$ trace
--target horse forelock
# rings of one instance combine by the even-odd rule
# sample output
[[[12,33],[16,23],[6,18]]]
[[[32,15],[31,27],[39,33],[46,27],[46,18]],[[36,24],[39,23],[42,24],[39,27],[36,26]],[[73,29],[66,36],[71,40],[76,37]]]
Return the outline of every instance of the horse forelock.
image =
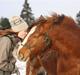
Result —
[[[51,15],[51,17],[47,17],[47,21],[48,23],[52,23],[52,25],[69,25],[76,26],[76,23],[72,17],[64,15],[65,14],[58,15],[60,14],[55,14]]]
[[[56,25],[59,24],[64,20],[65,16],[63,15],[64,14],[60,15],[54,14],[56,15],[52,15],[52,20],[51,18],[52,23]]]

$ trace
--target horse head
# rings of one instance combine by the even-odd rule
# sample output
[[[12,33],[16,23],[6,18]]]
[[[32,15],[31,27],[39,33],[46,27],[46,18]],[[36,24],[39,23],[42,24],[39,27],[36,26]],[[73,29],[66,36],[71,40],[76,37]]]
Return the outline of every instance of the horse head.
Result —
[[[37,19],[39,20],[34,23],[36,27],[35,31],[29,36],[28,37],[27,41],[26,42],[20,50],[19,52],[19,56],[24,60],[25,60],[29,57],[32,56],[30,57],[34,57],[41,54],[43,52],[52,46],[54,46],[54,48],[55,48],[54,44],[53,44],[56,39],[57,36],[55,35],[58,35],[60,30],[62,29],[59,29],[65,25],[66,26],[67,25],[71,25],[72,22],[72,26],[74,24],[75,26],[75,23],[72,18],[62,15],[53,15],[53,16],[46,18],[46,19],[42,17],[39,18],[41,19]]]
[[[57,14],[56,17],[54,14],[54,17],[50,17],[47,19],[46,19],[41,15],[39,19],[35,21],[37,22],[33,23],[34,25],[35,23],[36,28],[34,32],[34,34],[33,32],[30,36],[30,34],[32,30],[29,32],[29,36],[26,37],[30,37],[26,39],[28,39],[21,49],[20,48],[19,55],[22,59],[23,57],[25,61],[26,60],[28,56],[29,57],[31,54],[32,56],[33,57],[39,54],[45,50],[50,47],[51,43],[51,40],[49,36],[48,35],[50,31],[51,31],[53,27],[52,28],[53,24],[52,26],[53,22],[56,24],[57,24],[58,20],[60,22],[59,18],[60,20],[60,16],[58,19],[57,16],[58,18]],[[63,17],[62,15],[61,19]]]

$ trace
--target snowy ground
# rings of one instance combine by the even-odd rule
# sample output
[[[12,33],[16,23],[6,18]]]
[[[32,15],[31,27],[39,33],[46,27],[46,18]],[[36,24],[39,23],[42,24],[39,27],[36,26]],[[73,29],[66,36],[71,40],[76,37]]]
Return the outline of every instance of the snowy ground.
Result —
[[[24,62],[17,60],[16,64],[20,72],[20,75],[26,75],[26,62]],[[17,74],[13,74],[11,75],[15,75]]]

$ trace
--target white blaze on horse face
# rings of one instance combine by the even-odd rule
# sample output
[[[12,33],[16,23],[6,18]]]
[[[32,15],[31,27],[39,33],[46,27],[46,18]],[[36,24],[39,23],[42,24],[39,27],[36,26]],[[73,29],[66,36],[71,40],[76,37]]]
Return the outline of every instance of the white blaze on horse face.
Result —
[[[20,46],[19,44],[18,51],[25,45],[26,42],[27,44],[27,41],[30,35],[34,33],[37,27],[38,26],[36,26],[32,27],[32,28],[25,38],[21,44]]]
[[[30,31],[23,41],[22,44],[25,45],[23,44],[27,43],[27,41],[30,35],[34,33],[37,27],[38,26],[34,26]]]

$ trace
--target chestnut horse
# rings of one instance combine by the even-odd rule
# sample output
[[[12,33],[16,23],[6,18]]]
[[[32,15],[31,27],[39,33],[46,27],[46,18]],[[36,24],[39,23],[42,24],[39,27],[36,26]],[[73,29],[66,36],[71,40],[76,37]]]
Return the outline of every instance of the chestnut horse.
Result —
[[[28,38],[28,39],[25,44],[20,50],[19,53],[19,57],[21,57],[23,59],[27,60],[27,58],[29,58],[29,62],[34,62],[31,64],[29,64],[33,66],[33,70],[34,69],[40,68],[38,67],[41,66],[46,70],[48,75],[80,75],[80,49],[79,51],[80,47],[80,29],[76,24],[74,20],[70,17],[64,15],[60,15],[56,14],[50,17],[45,18],[47,19],[43,19],[39,21],[36,23],[34,24],[37,24],[37,28],[35,30]],[[36,62],[34,61],[35,57],[37,59]],[[33,73],[32,75],[34,75]]]

